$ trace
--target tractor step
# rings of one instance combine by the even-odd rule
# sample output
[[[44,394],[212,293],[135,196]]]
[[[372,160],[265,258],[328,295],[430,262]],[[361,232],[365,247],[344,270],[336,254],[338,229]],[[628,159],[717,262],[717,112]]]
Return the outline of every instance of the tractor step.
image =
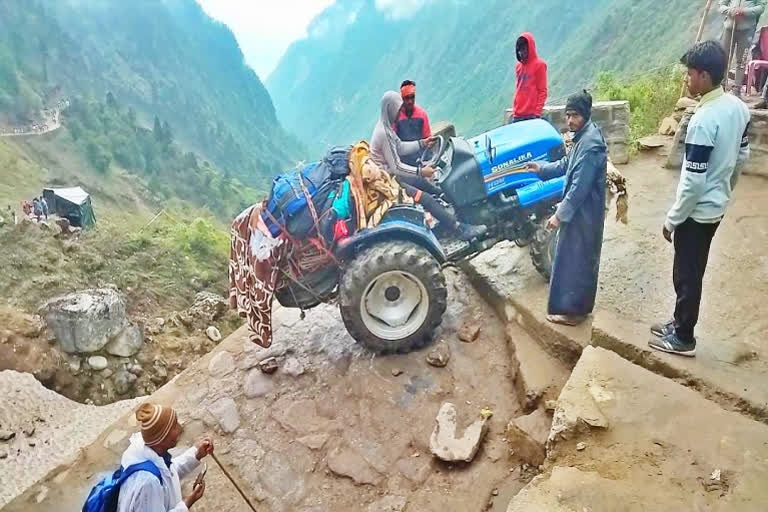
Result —
[[[441,244],[446,255],[447,260],[451,262],[461,259],[475,252],[470,243],[457,238],[452,237],[450,238],[440,239]]]
[[[455,263],[473,257],[479,253],[489,249],[501,240],[494,237],[481,240],[476,240],[471,243],[452,237],[439,239],[445,253],[447,261],[451,263]]]

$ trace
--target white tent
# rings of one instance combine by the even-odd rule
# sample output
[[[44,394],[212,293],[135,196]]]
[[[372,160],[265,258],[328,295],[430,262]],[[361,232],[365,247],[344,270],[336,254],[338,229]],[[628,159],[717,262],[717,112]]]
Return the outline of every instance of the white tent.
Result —
[[[80,187],[56,188],[49,189],[57,196],[77,205],[81,205],[87,201],[89,197],[88,193]]]

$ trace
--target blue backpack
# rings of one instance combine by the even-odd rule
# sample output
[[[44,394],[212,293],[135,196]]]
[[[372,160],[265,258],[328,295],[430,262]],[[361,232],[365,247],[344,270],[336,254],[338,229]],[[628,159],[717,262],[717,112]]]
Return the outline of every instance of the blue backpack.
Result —
[[[262,219],[273,236],[278,236],[284,229],[294,237],[305,237],[314,231],[314,217],[312,210],[319,216],[329,209],[338,186],[348,173],[348,147],[336,147],[331,149],[322,161],[306,165],[303,169],[278,175],[274,178],[268,200],[262,214]],[[312,202],[311,208],[308,201]]]
[[[81,512],[117,512],[118,499],[120,488],[126,479],[134,473],[138,471],[147,471],[155,475],[162,484],[162,478],[158,469],[151,461],[147,461],[124,468],[120,467],[110,476],[105,477],[91,490]]]

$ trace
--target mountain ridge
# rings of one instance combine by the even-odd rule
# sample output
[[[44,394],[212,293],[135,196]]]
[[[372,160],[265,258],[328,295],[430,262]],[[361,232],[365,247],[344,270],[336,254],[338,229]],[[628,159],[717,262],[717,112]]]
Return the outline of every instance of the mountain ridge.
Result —
[[[9,112],[11,118],[23,119],[41,108],[49,91],[57,86],[68,95],[101,100],[109,92],[149,116],[157,115],[169,122],[177,134],[218,166],[227,169],[246,184],[266,189],[270,177],[303,156],[302,146],[279,125],[269,93],[253,70],[248,67],[231,29],[210,18],[194,0],[174,0],[126,2],[107,0],[97,3],[69,0],[52,3],[40,0],[11,0],[0,5],[0,79],[0,111]]]
[[[451,120],[463,133],[474,134],[494,127],[502,121],[503,110],[512,103],[514,88],[514,44],[520,32],[533,31],[540,54],[549,64],[550,99],[564,99],[567,94],[592,84],[599,72],[636,73],[674,64],[687,46],[693,42],[703,6],[686,0],[671,0],[662,6],[658,0],[586,0],[578,5],[549,0],[532,3],[519,0],[501,0],[428,2],[409,19],[395,19],[376,8],[376,0],[338,0],[334,7],[318,15],[306,39],[293,43],[266,82],[282,124],[298,136],[312,141],[312,151],[321,151],[323,146],[349,142],[369,137],[377,117],[379,100],[384,91],[397,88],[404,78],[417,81],[419,103],[427,109],[433,120]],[[705,34],[712,36],[720,22],[713,10]]]

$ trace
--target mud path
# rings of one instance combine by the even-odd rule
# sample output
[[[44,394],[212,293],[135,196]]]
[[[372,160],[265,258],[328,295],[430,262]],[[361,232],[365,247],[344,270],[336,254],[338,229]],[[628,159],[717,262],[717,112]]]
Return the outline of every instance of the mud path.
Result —
[[[643,157],[620,169],[629,181],[630,200],[629,223],[626,227],[607,221],[600,272],[601,276],[597,308],[612,310],[629,319],[648,323],[666,320],[670,317],[674,306],[674,290],[672,284],[673,247],[661,237],[661,227],[668,209],[673,203],[680,172],[661,169],[662,157]],[[741,342],[750,345],[763,344],[756,334],[768,332],[765,299],[768,295],[768,214],[763,206],[768,191],[768,179],[754,176],[742,176],[735,190],[731,205],[714,238],[705,277],[700,319],[696,335],[704,342]]]

